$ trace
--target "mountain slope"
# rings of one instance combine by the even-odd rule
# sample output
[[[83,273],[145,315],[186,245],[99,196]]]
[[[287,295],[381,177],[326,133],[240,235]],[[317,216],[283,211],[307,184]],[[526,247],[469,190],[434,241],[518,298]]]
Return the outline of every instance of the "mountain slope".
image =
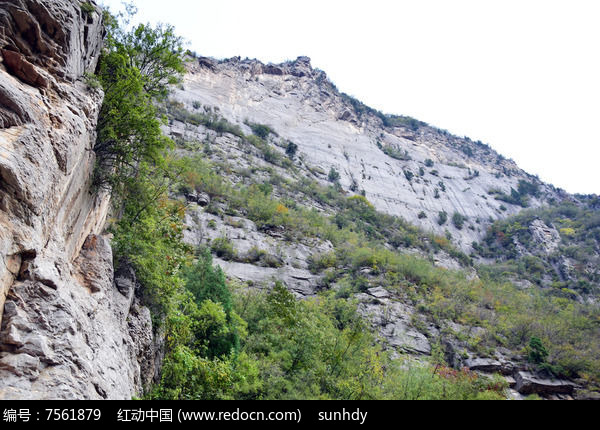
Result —
[[[211,247],[216,260],[228,276],[247,287],[269,290],[279,280],[300,297],[312,297],[324,290],[333,290],[337,296],[358,300],[360,311],[381,337],[383,344],[400,357],[411,356],[421,360],[440,352],[453,367],[508,374],[522,393],[536,392],[549,396],[574,391],[570,382],[547,383],[528,372],[536,367],[527,363],[528,341],[539,335],[552,351],[546,371],[573,377],[587,374],[592,382],[596,377],[598,346],[594,333],[598,308],[593,304],[564,308],[563,297],[543,289],[522,290],[522,272],[504,272],[491,259],[501,255],[484,251],[478,242],[496,229],[500,219],[507,219],[523,210],[567,200],[579,205],[579,200],[529,175],[484,145],[452,136],[410,118],[385,116],[338,92],[322,72],[313,70],[305,57],[283,65],[264,65],[256,61],[235,59],[219,62],[201,57],[193,61],[182,85],[174,90],[165,108],[170,123],[164,130],[178,143],[176,153],[188,163],[189,171],[177,197],[187,202],[185,239],[194,247]],[[578,314],[586,320],[585,328],[576,329]],[[473,266],[473,259],[486,265]]]
[[[519,183],[535,185],[535,194],[527,197],[527,205],[535,207],[563,195],[552,187],[539,181],[481,143],[455,137],[410,118],[385,116],[340,93],[322,71],[312,69],[308,57],[301,57],[294,61],[278,65],[264,65],[258,61],[235,58],[218,62],[210,59],[202,58],[191,66],[181,89],[174,90],[174,98],[191,108],[194,102],[218,109],[220,115],[234,123],[241,124],[245,121],[267,125],[277,131],[280,138],[296,143],[303,160],[318,170],[311,172],[324,183],[331,168],[340,173],[340,183],[344,189],[362,192],[379,210],[402,217],[414,224],[441,234],[448,230],[463,251],[469,251],[471,243],[483,237],[491,221],[518,213],[525,200],[511,194],[511,190],[519,191]],[[451,218],[456,213],[465,218],[459,229]],[[439,212],[447,212],[449,221],[440,226],[439,222]]]

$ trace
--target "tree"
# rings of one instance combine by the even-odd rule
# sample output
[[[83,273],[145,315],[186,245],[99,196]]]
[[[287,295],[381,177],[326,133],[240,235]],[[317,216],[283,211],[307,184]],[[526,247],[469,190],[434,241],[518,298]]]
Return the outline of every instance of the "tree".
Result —
[[[211,300],[222,305],[226,313],[230,313],[232,309],[232,301],[231,294],[226,284],[224,274],[220,267],[213,267],[212,255],[208,249],[201,250],[197,263],[183,271],[183,275],[186,282],[186,287],[194,296],[196,302],[199,306],[206,300]]]
[[[286,156],[287,154],[289,158],[292,159],[294,158],[298,149],[298,146],[294,143],[290,141],[287,146],[286,149]]]
[[[332,167],[328,175],[328,180],[335,183],[336,182],[340,179],[340,175],[338,171],[334,168]]]
[[[175,35],[173,26],[160,24],[154,28],[147,24],[140,24],[130,32],[123,34],[123,38],[115,40],[117,49],[124,49],[129,60],[129,67],[139,70],[144,80],[143,87],[145,92],[154,99],[164,99],[168,93],[168,86],[178,83],[184,70],[182,39]]]
[[[175,35],[172,27],[159,25],[155,28],[147,24],[140,24],[128,32],[123,30],[117,18],[105,13],[105,21],[108,32],[105,41],[105,50],[100,60],[97,75],[105,94],[104,102],[99,115],[97,130],[97,140],[94,148],[97,158],[94,180],[95,186],[110,189],[115,194],[122,196],[125,192],[127,179],[137,176],[140,171],[139,167],[142,162],[157,170],[164,170],[164,151],[172,144],[171,140],[164,136],[160,128],[162,122],[159,118],[155,103],[165,98],[168,92],[168,85],[178,82],[184,69],[182,42],[180,38]]]
[[[541,364],[545,362],[548,356],[548,352],[544,346],[542,342],[538,337],[532,336],[529,342],[528,351],[528,360],[533,363],[537,364]]]

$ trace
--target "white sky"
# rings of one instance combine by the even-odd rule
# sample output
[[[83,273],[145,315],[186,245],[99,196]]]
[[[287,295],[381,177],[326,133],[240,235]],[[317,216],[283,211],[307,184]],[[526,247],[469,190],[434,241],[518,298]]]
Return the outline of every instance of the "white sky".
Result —
[[[461,136],[483,141],[541,179],[573,193],[600,193],[600,140],[598,133],[600,122],[600,1],[596,0],[452,0],[343,0],[299,0],[133,0],[139,10],[136,21],[170,23],[189,43],[188,48],[201,55],[222,58],[241,56],[277,63],[304,55],[311,57],[313,67],[323,69],[339,89],[384,112],[411,116]],[[118,9],[121,0],[99,0],[113,11]]]

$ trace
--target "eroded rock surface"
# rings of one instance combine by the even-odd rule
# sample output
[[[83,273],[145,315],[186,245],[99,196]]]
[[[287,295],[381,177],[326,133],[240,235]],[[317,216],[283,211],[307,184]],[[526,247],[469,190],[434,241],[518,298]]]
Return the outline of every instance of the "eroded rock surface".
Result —
[[[298,154],[318,172],[317,179],[326,182],[328,173],[332,167],[340,173],[340,184],[347,190],[364,191],[366,196],[379,210],[402,217],[414,224],[443,235],[448,230],[458,245],[468,252],[472,243],[481,239],[491,221],[517,213],[522,207],[495,199],[495,193],[511,194],[511,188],[517,189],[519,180],[540,182],[484,145],[453,136],[428,126],[414,127],[407,125],[388,126],[383,124],[382,119],[371,112],[359,113],[354,107],[352,101],[340,93],[321,70],[314,69],[307,57],[276,65],[266,65],[256,60],[235,58],[219,61],[203,57],[197,60],[186,76],[183,87],[175,90],[173,97],[191,110],[197,105],[216,110],[231,122],[242,125],[246,121],[268,125],[283,139],[298,144]],[[553,195],[554,190],[544,184],[540,184],[543,191],[541,198],[531,198],[530,206],[543,204],[545,194]],[[465,216],[467,220],[462,228],[458,228],[450,221],[455,212]],[[449,221],[439,226],[438,215],[443,210],[449,215]]]
[[[129,399],[141,393],[154,379],[155,369],[136,365],[139,358],[144,363],[151,363],[156,354],[152,332],[152,324],[149,310],[141,306],[132,289],[120,291],[113,281],[112,251],[106,237],[92,235],[88,238],[80,255],[71,266],[71,276],[60,276],[60,282],[51,283],[34,280],[17,281],[12,287],[6,304],[0,339],[0,399]]]
[[[548,226],[541,220],[537,219],[532,222],[529,228],[537,247],[541,253],[549,255],[558,249],[561,239],[559,232],[552,226]]]
[[[544,378],[526,371],[522,371],[515,374],[516,384],[516,389],[519,393],[527,395],[532,394],[547,395],[566,394],[572,394],[576,385],[570,381],[558,379]]]
[[[149,311],[141,306],[135,297],[135,288],[117,288],[113,280],[112,253],[108,240],[100,235],[109,209],[109,195],[89,191],[95,160],[93,150],[97,117],[102,101],[102,92],[90,90],[84,82],[84,73],[94,72],[101,49],[104,29],[100,10],[85,12],[77,0],[0,0],[0,178],[0,399],[118,399],[139,395],[155,376],[154,361],[156,354]]]

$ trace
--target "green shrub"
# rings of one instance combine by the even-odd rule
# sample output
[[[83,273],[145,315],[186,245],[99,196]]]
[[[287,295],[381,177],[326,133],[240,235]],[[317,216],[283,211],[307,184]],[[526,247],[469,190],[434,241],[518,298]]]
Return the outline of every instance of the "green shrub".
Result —
[[[263,140],[268,138],[268,136],[272,133],[274,133],[272,129],[266,125],[254,123],[247,123],[247,124],[251,129],[254,134],[255,135]]]
[[[462,229],[466,220],[466,217],[461,214],[457,212],[455,212],[452,217],[452,221],[454,225],[458,230]]]
[[[337,261],[337,257],[334,251],[329,253],[317,254],[309,255],[308,262],[308,267],[311,272],[315,274],[319,273],[328,268],[336,267]]]
[[[267,253],[262,257],[261,262],[264,266],[264,267],[275,268],[279,268],[284,266],[285,262],[279,257],[275,255],[269,254]]]
[[[332,167],[329,172],[328,177],[329,182],[336,182],[340,179],[340,175],[339,172]]]
[[[383,152],[390,157],[401,161],[409,161],[412,159],[409,154],[407,150],[402,150],[391,145],[388,145],[383,147]]]
[[[80,6],[82,12],[87,15],[91,15],[91,14],[95,13],[96,9],[94,5],[89,2],[83,2]]]
[[[290,141],[287,145],[286,148],[286,154],[289,158],[293,159],[297,153],[298,147],[296,144]]]
[[[537,364],[541,364],[545,362],[548,356],[548,352],[544,346],[541,340],[537,337],[533,336],[530,340],[528,346],[528,360],[532,363]]]
[[[438,219],[437,221],[440,226],[444,225],[447,222],[448,218],[448,214],[444,211],[440,211],[438,214]]]
[[[237,253],[230,239],[225,237],[220,237],[212,240],[211,245],[211,250],[220,258],[227,261],[235,260],[237,257]]]

